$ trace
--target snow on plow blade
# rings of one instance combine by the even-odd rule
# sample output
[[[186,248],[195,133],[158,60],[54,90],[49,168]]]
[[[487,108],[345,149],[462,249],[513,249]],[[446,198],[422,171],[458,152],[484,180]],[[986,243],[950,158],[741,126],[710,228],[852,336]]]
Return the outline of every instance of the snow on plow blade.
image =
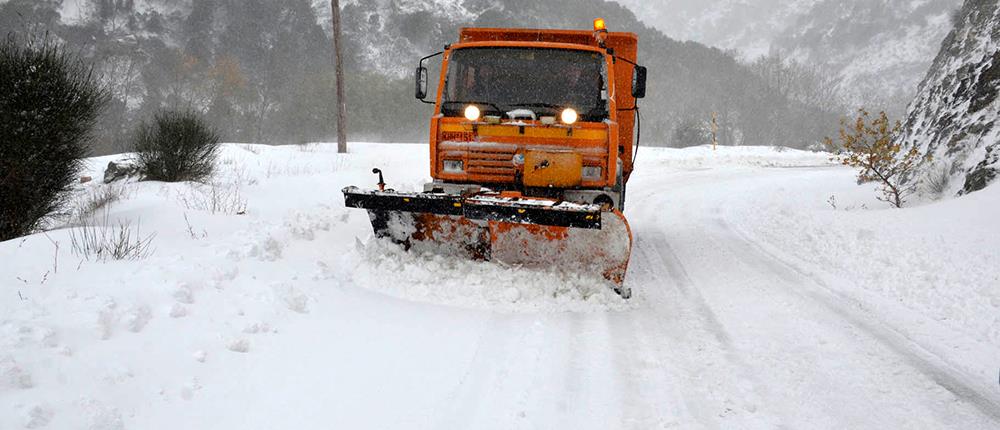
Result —
[[[631,251],[632,237],[626,220],[619,211],[603,211],[599,205],[586,205],[542,199],[501,197],[498,193],[481,193],[466,197],[457,195],[433,193],[402,193],[391,191],[363,191],[353,186],[343,189],[346,206],[368,210],[376,236],[390,239],[409,249],[466,256],[472,258],[533,267],[557,267],[599,274],[615,284],[615,290],[626,295],[623,285]]]

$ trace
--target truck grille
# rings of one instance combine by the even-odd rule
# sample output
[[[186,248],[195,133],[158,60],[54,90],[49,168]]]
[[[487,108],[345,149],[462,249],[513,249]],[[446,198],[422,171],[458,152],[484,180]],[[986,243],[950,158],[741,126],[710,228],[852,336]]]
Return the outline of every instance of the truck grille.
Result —
[[[439,150],[443,158],[463,158],[467,161],[466,172],[471,175],[476,176],[485,181],[509,183],[515,181],[516,169],[513,163],[513,159],[518,149],[517,145],[505,144],[470,142],[444,142],[439,145]]]

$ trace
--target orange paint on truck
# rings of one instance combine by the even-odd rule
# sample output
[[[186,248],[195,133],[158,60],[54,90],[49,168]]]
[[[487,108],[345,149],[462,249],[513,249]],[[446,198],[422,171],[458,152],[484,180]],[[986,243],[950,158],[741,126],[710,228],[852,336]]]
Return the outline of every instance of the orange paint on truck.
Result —
[[[514,166],[515,174],[498,174],[503,168],[461,172],[444,172],[444,159],[461,160],[468,163],[470,158],[491,158],[490,154],[525,154],[536,145],[579,152],[584,165],[602,168],[602,179],[581,181],[577,186],[584,189],[598,189],[616,186],[620,158],[623,182],[627,182],[633,169],[635,111],[625,110],[634,107],[636,101],[632,94],[633,64],[636,60],[638,38],[634,33],[612,32],[607,34],[604,48],[600,47],[592,31],[464,28],[460,32],[460,42],[449,46],[444,53],[436,101],[435,113],[430,125],[431,177],[453,183],[518,185],[531,186],[515,181],[524,174],[524,166]],[[461,116],[446,116],[442,114],[445,87],[452,55],[459,50],[472,48],[525,48],[565,50],[591,52],[602,56],[609,75],[607,81],[607,119],[599,122],[578,122],[571,125],[556,123],[547,125],[536,119],[491,124],[482,120],[470,121]],[[447,142],[472,142],[516,145],[514,152],[494,150],[488,146],[467,149],[466,153],[448,155],[441,144]],[[594,159],[595,149],[599,149],[599,159]]]

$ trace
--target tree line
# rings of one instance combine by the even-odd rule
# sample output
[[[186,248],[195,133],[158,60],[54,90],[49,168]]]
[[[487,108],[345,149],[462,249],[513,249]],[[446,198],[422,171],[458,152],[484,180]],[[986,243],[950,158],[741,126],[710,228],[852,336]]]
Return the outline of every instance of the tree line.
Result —
[[[45,32],[94,63],[113,97],[98,126],[97,153],[117,152],[138,123],[162,109],[189,109],[202,112],[227,141],[290,143],[331,140],[336,136],[336,125],[332,43],[328,27],[310,0],[216,0],[160,1],[161,8],[139,8],[134,0],[90,0],[78,20],[65,19],[60,0],[12,0],[0,5],[0,28],[29,33]],[[728,145],[780,145],[805,148],[816,144],[835,127],[842,111],[831,88],[816,72],[772,56],[744,64],[729,53],[695,43],[675,41],[641,24],[629,10],[604,0],[533,2],[521,0],[478,1],[464,1],[465,14],[452,16],[390,2],[352,2],[343,8],[349,129],[351,140],[426,141],[430,108],[412,100],[411,70],[417,59],[455,41],[461,26],[586,28],[594,16],[606,17],[615,30],[634,31],[640,35],[640,59],[650,70],[650,94],[643,104],[644,142],[656,145],[687,146],[705,143],[712,113],[718,117],[720,143]]]

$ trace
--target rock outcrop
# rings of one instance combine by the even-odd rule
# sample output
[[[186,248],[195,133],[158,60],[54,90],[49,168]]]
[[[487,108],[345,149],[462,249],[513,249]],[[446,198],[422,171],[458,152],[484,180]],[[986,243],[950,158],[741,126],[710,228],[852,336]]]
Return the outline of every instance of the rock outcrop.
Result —
[[[997,0],[967,0],[960,13],[956,26],[946,39],[930,71],[920,86],[916,99],[910,104],[903,132],[899,138],[905,148],[915,147],[923,153],[932,157],[910,181],[920,181],[924,190],[949,195],[969,193],[983,189],[1000,176],[1000,103],[1000,5]]]

